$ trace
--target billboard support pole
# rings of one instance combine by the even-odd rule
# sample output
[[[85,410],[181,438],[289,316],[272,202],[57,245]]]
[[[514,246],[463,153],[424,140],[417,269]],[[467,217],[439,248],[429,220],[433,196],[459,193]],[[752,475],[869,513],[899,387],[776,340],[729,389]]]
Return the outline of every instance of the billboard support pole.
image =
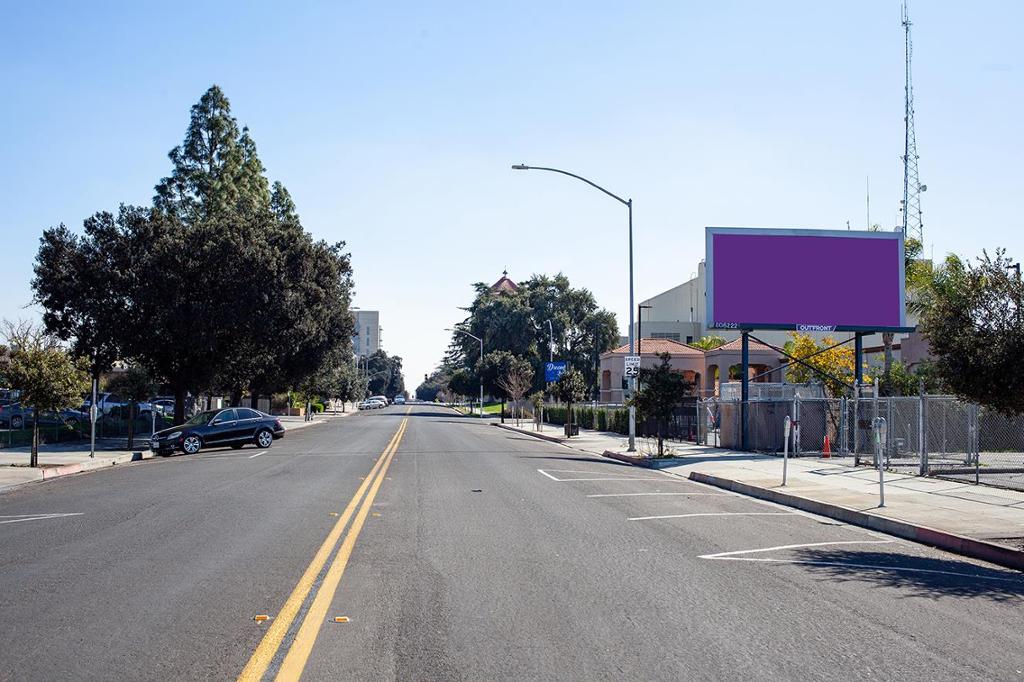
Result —
[[[854,341],[855,345],[854,349],[855,357],[855,386],[860,386],[863,382],[863,332],[856,332]]]
[[[749,332],[745,329],[742,333],[742,361],[741,394],[741,450],[747,451],[748,447],[748,421],[749,413],[748,409],[749,391]]]

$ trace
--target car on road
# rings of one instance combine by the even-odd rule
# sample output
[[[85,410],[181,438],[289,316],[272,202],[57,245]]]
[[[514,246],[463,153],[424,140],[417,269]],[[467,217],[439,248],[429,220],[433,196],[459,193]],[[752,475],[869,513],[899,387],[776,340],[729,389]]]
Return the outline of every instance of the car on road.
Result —
[[[12,403],[7,405],[0,405],[0,427],[13,429],[17,430],[33,424],[34,413],[33,408],[17,403]],[[56,412],[47,410],[41,411],[39,421],[40,426],[63,425],[73,429],[89,423],[89,414],[80,411],[71,409],[66,409]]]
[[[405,397],[401,396],[396,396],[394,399],[394,404],[397,405],[402,405],[406,403],[406,401]]]
[[[377,398],[370,398],[359,403],[358,408],[360,410],[376,409],[380,409],[386,407],[386,403],[381,400]]]
[[[260,448],[270,448],[274,440],[284,437],[285,429],[277,418],[248,408],[239,407],[200,412],[181,425],[159,431],[151,436],[150,449],[156,454],[170,454],[179,450],[187,454],[194,454],[207,447],[225,447],[240,448],[251,443]]]

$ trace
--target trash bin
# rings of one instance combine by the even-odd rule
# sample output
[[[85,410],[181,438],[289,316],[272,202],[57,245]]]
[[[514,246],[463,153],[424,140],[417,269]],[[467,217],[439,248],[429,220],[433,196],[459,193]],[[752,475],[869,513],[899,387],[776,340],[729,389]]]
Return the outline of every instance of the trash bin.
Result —
[[[566,436],[579,436],[579,424],[565,424],[564,429]]]

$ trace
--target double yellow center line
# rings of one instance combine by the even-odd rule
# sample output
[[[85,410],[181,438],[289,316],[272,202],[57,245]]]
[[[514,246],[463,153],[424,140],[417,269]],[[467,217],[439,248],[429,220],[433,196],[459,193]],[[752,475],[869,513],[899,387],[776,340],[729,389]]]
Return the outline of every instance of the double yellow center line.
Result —
[[[262,679],[275,656],[301,607],[305,602],[316,581],[353,514],[355,518],[324,578],[290,646],[278,672],[276,680],[298,680],[303,671],[354,547],[392,459],[400,444],[408,423],[408,417],[404,417],[392,438],[320,547],[238,678],[240,682],[255,682]]]

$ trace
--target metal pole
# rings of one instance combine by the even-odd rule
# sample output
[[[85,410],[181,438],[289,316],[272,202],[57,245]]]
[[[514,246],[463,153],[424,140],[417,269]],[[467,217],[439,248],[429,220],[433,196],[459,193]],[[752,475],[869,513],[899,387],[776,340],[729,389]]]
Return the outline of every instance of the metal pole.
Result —
[[[786,415],[784,422],[784,460],[782,482],[782,486],[786,486],[787,482],[788,456],[791,425],[791,419],[789,415]]]
[[[882,452],[884,442],[887,440],[887,423],[885,418],[877,416],[874,420],[877,468],[879,475],[879,490],[880,500],[879,507],[885,507],[884,494],[884,468]]]
[[[90,441],[90,458],[95,458],[96,427],[96,423],[98,414],[97,410],[98,388],[98,379],[94,374],[92,385],[92,398],[90,408],[91,434]]]
[[[742,335],[742,364],[741,395],[741,450],[748,451],[748,418],[749,382],[749,332],[743,330]]]
[[[633,229],[632,198],[626,201],[628,212],[629,234],[629,310],[630,317],[629,326],[630,355],[634,355],[634,278],[633,255]],[[635,440],[636,426],[635,405],[629,404],[629,425],[628,452],[635,452]],[[632,377],[630,382],[631,394],[636,392],[636,377]]]
[[[549,328],[549,361],[553,363],[553,350],[554,346],[553,331],[552,323],[550,319],[547,320]]]
[[[484,415],[483,408],[483,400],[484,392],[482,376],[482,372],[481,371],[480,392],[480,397],[479,401],[480,411],[480,418],[482,419]],[[482,368],[483,356],[483,341],[482,337],[478,339],[480,343],[480,358],[481,366]]]

